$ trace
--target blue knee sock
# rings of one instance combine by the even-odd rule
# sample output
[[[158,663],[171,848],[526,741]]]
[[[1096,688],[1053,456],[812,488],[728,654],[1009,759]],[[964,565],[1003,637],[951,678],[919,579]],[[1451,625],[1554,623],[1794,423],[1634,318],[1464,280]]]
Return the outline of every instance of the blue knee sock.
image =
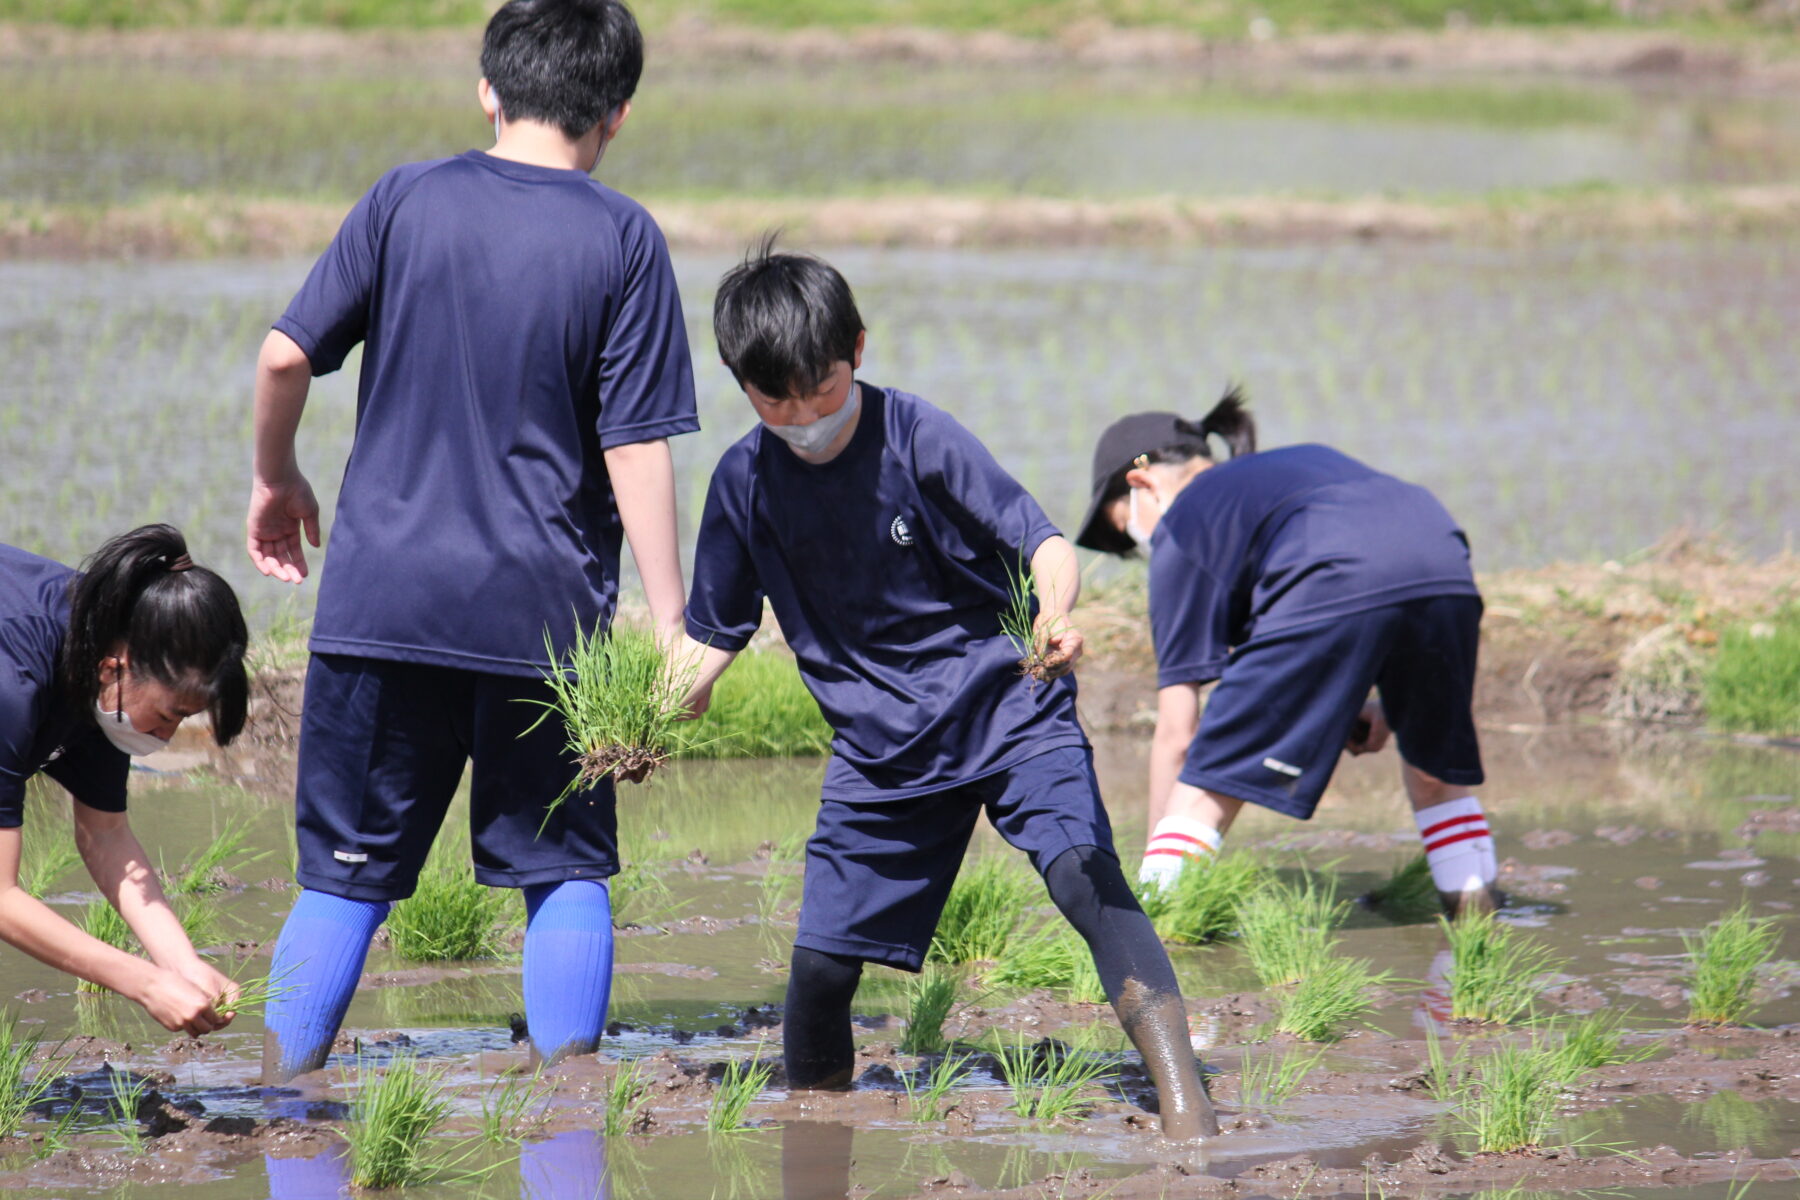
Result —
[[[594,1052],[605,1027],[612,969],[613,943],[609,893],[603,881],[571,880],[556,884],[526,886],[527,930],[524,942],[523,987],[527,1021],[534,1049],[546,1064],[569,1055]]]
[[[359,980],[372,936],[389,911],[389,904],[344,898],[313,890],[303,890],[284,925],[276,945],[271,975],[276,987],[284,990],[268,1004],[265,1019],[267,1033],[264,1060],[264,1082],[273,1084],[324,1066]]]

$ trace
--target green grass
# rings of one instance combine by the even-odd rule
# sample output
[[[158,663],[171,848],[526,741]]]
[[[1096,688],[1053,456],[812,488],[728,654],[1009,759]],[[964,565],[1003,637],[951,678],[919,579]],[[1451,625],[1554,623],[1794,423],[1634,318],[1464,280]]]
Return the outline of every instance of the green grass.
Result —
[[[511,889],[492,888],[475,881],[466,833],[440,833],[412,896],[395,904],[386,922],[390,944],[397,955],[416,962],[455,961],[491,957],[501,952],[509,917],[516,921],[517,894]]]
[[[998,855],[965,862],[950,892],[928,954],[928,961],[958,964],[1001,959],[1026,910],[1044,897],[1038,881],[1008,858]]]
[[[1338,939],[1335,933],[1348,913],[1349,903],[1338,899],[1334,880],[1324,881],[1310,874],[1295,884],[1272,878],[1242,900],[1238,912],[1242,947],[1263,985],[1270,987],[1298,983],[1329,959]]]
[[[629,1060],[617,1065],[608,1083],[605,1106],[602,1122],[602,1132],[609,1137],[616,1137],[636,1131],[642,1122],[649,1097],[648,1083],[644,1078],[641,1061]]]
[[[908,1015],[906,1029],[900,1044],[900,1053],[918,1055],[941,1052],[946,1048],[942,1030],[943,1023],[957,1002],[962,982],[958,972],[932,966],[907,982]]]
[[[1532,941],[1491,914],[1477,914],[1451,921],[1439,918],[1452,950],[1452,964],[1448,972],[1452,1020],[1507,1025],[1528,1014],[1541,990],[1540,977],[1559,969],[1567,961],[1547,947]]]
[[[1366,895],[1367,903],[1391,919],[1404,922],[1426,920],[1441,913],[1441,901],[1425,855],[1421,851],[1394,869],[1386,879]]]
[[[655,864],[640,862],[626,863],[619,872],[607,881],[614,924],[618,926],[655,924],[672,916],[686,905],[687,901],[677,901],[669,884],[663,877]]]
[[[1234,853],[1218,855],[1204,863],[1190,863],[1179,873],[1173,885],[1165,889],[1139,884],[1139,901],[1162,939],[1182,944],[1203,944],[1237,932],[1241,903],[1271,877],[1267,867],[1249,854]]]
[[[441,1169],[432,1152],[431,1138],[452,1112],[443,1066],[423,1068],[412,1055],[397,1055],[379,1072],[366,1063],[359,1066],[357,1079],[358,1089],[344,1133],[348,1143],[351,1181],[355,1188],[379,1189],[410,1186],[432,1179]]]
[[[1716,657],[1705,682],[1705,711],[1711,723],[1720,729],[1778,735],[1800,733],[1800,604],[1789,604],[1764,621],[1734,626],[1721,634]]]
[[[699,720],[673,726],[667,742],[674,758],[755,758],[826,755],[834,734],[802,680],[793,657],[784,651],[752,650],[740,654],[714,685],[708,710]]]
[[[699,666],[683,666],[671,661],[651,632],[616,622],[608,631],[589,633],[577,627],[567,653],[561,659],[564,669],[547,672],[545,678],[554,698],[545,704],[544,720],[560,715],[567,733],[569,750],[581,768],[549,810],[610,774],[648,772],[664,762],[684,710],[681,706]],[[545,642],[552,661],[559,661],[547,630]]]
[[[1302,1089],[1307,1076],[1322,1061],[1325,1051],[1321,1048],[1308,1053],[1289,1049],[1278,1054],[1272,1047],[1265,1052],[1253,1055],[1246,1049],[1239,1074],[1239,1102],[1243,1108],[1278,1109]]]
[[[1773,960],[1781,935],[1774,919],[1752,917],[1747,903],[1732,911],[1698,935],[1682,938],[1690,959],[1688,1023],[1709,1026],[1740,1024],[1753,1008],[1751,996],[1758,970]]]
[[[514,1073],[490,1086],[482,1098],[480,1131],[483,1138],[491,1144],[503,1146],[515,1145],[543,1129],[549,1117],[549,1102],[554,1089],[537,1072],[530,1075]]]
[[[1047,1040],[1031,1044],[1022,1033],[1009,1040],[996,1033],[996,1056],[1002,1075],[1012,1090],[1011,1110],[1030,1122],[1049,1122],[1080,1115],[1090,1106],[1089,1088],[1113,1078],[1114,1070],[1108,1061],[1091,1050],[1091,1038],[1085,1034],[1069,1046]]]
[[[706,1115],[706,1127],[709,1133],[734,1133],[749,1128],[746,1117],[750,1105],[768,1084],[773,1072],[773,1066],[761,1061],[760,1052],[750,1059],[733,1059],[727,1062],[724,1073],[717,1085]]]
[[[31,1108],[46,1097],[50,1089],[69,1063],[66,1057],[53,1058],[40,1065],[35,1075],[27,1080],[27,1073],[41,1043],[35,1035],[23,1035],[18,1028],[16,1014],[8,1011],[0,1022],[0,1139],[10,1137],[19,1132]]]
[[[1459,1099],[1455,1110],[1480,1153],[1503,1153],[1542,1145],[1556,1126],[1558,1101],[1563,1086],[1571,1081],[1562,1076],[1557,1056],[1534,1046],[1499,1046],[1484,1057],[1472,1073],[1466,1094]]]
[[[911,1072],[902,1075],[902,1083],[908,1098],[908,1120],[918,1124],[930,1123],[943,1119],[946,1111],[946,1098],[959,1078],[966,1072],[967,1066],[973,1056],[967,1053],[958,1055],[945,1054],[938,1059],[927,1073]]]
[[[1295,984],[1282,990],[1277,1001],[1274,1029],[1308,1041],[1319,1042],[1333,1041],[1341,1037],[1347,1026],[1372,1008],[1368,993],[1370,989],[1386,985],[1392,977],[1386,972],[1374,972],[1366,959],[1342,957],[1328,957],[1310,965],[1306,974]]]

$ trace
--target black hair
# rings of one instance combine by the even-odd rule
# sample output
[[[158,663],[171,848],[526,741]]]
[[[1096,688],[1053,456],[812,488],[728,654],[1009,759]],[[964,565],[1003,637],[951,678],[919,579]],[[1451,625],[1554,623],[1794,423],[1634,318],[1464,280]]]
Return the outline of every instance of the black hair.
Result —
[[[248,682],[244,662],[249,637],[238,601],[231,586],[213,571],[191,564],[183,535],[171,525],[153,523],[112,538],[91,555],[70,587],[70,617],[61,660],[62,685],[85,709],[99,696],[101,663],[123,641],[132,672],[162,684],[178,694],[203,700],[211,719],[214,741],[224,747],[242,730],[247,714]]]
[[[615,0],[510,0],[495,13],[486,27],[480,61],[482,70],[506,118],[531,120],[556,126],[571,140],[581,138],[633,95],[642,72],[644,51],[642,34],[629,8]]]
[[[1146,460],[1152,464],[1183,463],[1197,457],[1214,458],[1208,438],[1218,436],[1234,458],[1254,452],[1256,447],[1255,421],[1245,406],[1242,385],[1230,384],[1219,402],[1197,423],[1178,417],[1174,424],[1178,436],[1168,443],[1146,452]]]
[[[714,301],[714,329],[720,355],[740,385],[749,384],[771,398],[796,396],[816,389],[838,362],[854,362],[857,339],[865,330],[851,290],[843,276],[826,262],[813,256],[773,252],[777,233],[766,234],[741,263],[723,275]]]

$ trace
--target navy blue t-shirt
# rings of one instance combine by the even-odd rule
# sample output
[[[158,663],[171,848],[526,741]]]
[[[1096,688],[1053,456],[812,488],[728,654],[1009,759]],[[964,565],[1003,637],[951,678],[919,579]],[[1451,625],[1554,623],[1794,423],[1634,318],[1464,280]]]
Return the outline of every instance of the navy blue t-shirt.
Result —
[[[69,790],[85,806],[107,812],[125,811],[129,757],[106,740],[92,715],[67,698],[58,675],[59,659],[68,628],[69,588],[77,573],[69,567],[10,546],[0,545],[0,829],[21,826],[27,779],[41,771]]]
[[[1058,533],[1035,500],[997,464],[983,445],[948,414],[906,393],[860,384],[863,407],[849,445],[832,462],[811,465],[759,426],[725,452],[712,479],[698,538],[686,623],[689,636],[725,650],[742,650],[759,626],[766,595],[807,685],[835,732],[823,795],[848,800],[894,799],[941,790],[998,772],[1052,748],[1087,745],[1075,715],[1075,687],[1071,677],[1032,687],[1018,672],[1019,653],[1001,632],[998,615],[1007,598],[1007,570]]]
[[[1222,673],[1231,649],[1257,636],[1426,596],[1478,593],[1470,566],[1468,541],[1452,517],[1428,490],[1379,472],[1327,446],[1307,444],[1254,453],[1204,470],[1176,496],[1152,537],[1150,556],[1150,614],[1161,687],[1212,681]]]
[[[577,620],[588,629],[614,609],[622,532],[602,451],[698,429],[689,352],[676,284],[661,231],[639,205],[580,172],[520,164],[473,151],[454,158],[404,165],[389,172],[358,202],[275,328],[294,338],[318,375],[336,370],[356,343],[364,342],[355,443],[344,475],[312,633],[311,649],[511,674],[534,674],[547,665],[545,627],[563,645]]]

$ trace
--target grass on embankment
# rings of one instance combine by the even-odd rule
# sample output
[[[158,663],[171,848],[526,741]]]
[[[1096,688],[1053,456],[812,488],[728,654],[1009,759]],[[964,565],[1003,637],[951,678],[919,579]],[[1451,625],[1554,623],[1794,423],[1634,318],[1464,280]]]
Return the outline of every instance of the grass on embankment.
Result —
[[[855,0],[636,0],[632,7],[652,32],[684,17],[775,29],[814,27],[854,29],[919,27],[965,33],[997,31],[1032,37],[1054,36],[1097,23],[1228,38],[1252,37],[1252,20],[1265,20],[1268,33],[1396,29],[1440,30],[1451,24],[1617,28],[1696,27],[1728,30],[1777,28],[1794,23],[1783,7],[1770,4],[1762,17],[1755,7],[1688,0],[1654,7],[1652,16],[1626,19],[1611,0],[1394,0],[1373,4],[1349,0],[1229,0],[1197,5],[1186,0],[888,0],[878,6]],[[50,22],[77,27],[320,26],[347,28],[421,28],[480,25],[496,5],[489,0],[0,0],[0,20]]]
[[[1765,620],[1734,625],[1723,631],[1705,686],[1705,711],[1711,723],[1722,730],[1777,734],[1800,734],[1800,604],[1790,604]]]

